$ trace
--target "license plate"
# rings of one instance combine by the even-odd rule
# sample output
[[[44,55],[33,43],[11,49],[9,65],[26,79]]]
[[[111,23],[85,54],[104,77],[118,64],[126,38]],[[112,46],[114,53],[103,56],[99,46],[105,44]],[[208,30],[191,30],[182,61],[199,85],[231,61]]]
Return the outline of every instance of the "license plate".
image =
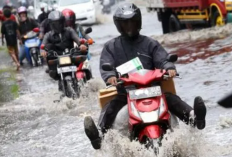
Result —
[[[77,71],[77,67],[75,66],[69,66],[65,67],[57,68],[57,70],[58,74],[62,73],[73,72]]]
[[[60,65],[64,65],[71,64],[71,58],[68,56],[64,57],[60,57],[59,59],[59,63]]]
[[[135,90],[131,90],[129,91],[129,95],[131,99],[140,99],[154,97],[161,96],[162,94],[160,86],[157,86],[153,87],[146,88]]]

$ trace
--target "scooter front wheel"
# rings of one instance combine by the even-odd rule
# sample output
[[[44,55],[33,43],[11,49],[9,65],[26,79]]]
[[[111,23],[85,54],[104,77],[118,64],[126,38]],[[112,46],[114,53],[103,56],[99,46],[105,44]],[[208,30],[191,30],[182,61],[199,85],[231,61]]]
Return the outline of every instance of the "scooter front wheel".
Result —
[[[144,143],[146,148],[149,149],[153,149],[155,154],[158,155],[159,153],[159,148],[162,144],[161,143],[161,139],[159,138],[154,139],[148,138],[147,137],[145,141],[147,142]]]
[[[37,54],[33,53],[35,54],[32,54],[32,57],[34,61],[35,66],[37,67],[38,65],[38,59]]]

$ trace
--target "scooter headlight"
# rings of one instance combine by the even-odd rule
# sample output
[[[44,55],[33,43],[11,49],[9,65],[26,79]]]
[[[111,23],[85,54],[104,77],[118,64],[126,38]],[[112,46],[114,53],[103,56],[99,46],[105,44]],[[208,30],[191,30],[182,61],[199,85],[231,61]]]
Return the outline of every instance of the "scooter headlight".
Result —
[[[64,65],[71,64],[71,60],[70,56],[66,56],[64,57],[60,57],[59,60],[59,65]]]
[[[144,123],[150,123],[158,121],[160,116],[164,113],[166,109],[163,98],[161,98],[160,101],[160,107],[156,110],[149,112],[138,112],[139,116],[140,116]]]
[[[149,112],[140,112],[139,115],[140,115],[142,120],[143,120],[144,123],[150,123],[158,121],[159,117],[159,110],[160,109]]]

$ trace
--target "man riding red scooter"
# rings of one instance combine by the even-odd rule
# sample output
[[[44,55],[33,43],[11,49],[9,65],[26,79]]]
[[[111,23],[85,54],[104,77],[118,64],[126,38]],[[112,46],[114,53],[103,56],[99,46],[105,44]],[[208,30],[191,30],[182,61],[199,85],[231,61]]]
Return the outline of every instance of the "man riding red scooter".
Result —
[[[114,22],[121,36],[115,38],[106,43],[103,49],[100,59],[100,69],[101,75],[104,81],[113,85],[117,84],[118,95],[102,109],[101,115],[99,121],[99,125],[103,133],[104,133],[111,128],[117,114],[128,102],[127,96],[127,92],[123,86],[118,85],[117,78],[114,70],[112,71],[106,71],[101,67],[105,63],[109,63],[115,67],[117,67],[137,57],[138,57],[142,64],[144,69],[150,70],[157,69],[165,69],[171,78],[172,77],[176,76],[176,68],[172,62],[167,61],[168,54],[160,44],[156,41],[148,37],[139,34],[142,26],[142,21],[141,12],[139,8],[133,4],[128,3],[119,6],[114,15]],[[205,125],[206,107],[201,97],[195,97],[193,108],[180,99],[180,97],[174,94],[170,93],[164,93],[169,111],[171,112],[181,120],[188,124],[191,124],[199,129],[204,129]],[[87,135],[95,149],[100,149],[102,137],[100,137],[98,130],[91,117],[86,117],[84,122],[86,135]]]

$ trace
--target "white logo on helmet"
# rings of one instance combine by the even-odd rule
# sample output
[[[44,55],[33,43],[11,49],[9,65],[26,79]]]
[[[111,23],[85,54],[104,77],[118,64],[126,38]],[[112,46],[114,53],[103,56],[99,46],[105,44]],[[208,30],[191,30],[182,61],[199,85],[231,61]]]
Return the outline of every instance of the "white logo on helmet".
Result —
[[[122,14],[127,15],[129,15],[133,13],[133,11],[126,11]]]

